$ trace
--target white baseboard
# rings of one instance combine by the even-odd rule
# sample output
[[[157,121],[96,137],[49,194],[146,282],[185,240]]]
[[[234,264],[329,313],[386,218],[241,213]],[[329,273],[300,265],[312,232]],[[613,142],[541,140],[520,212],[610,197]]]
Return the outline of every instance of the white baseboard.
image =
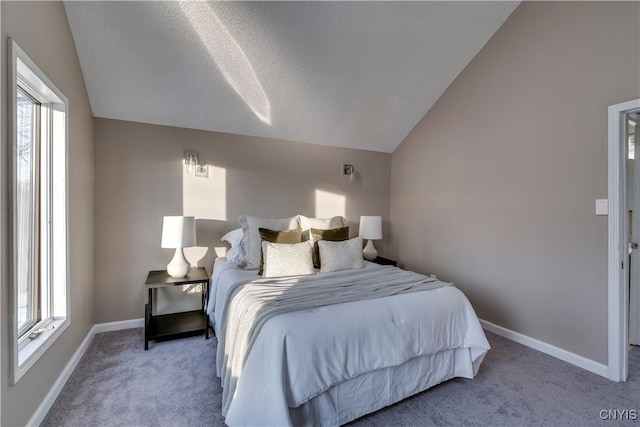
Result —
[[[97,324],[94,327],[94,333],[100,333],[121,330],[136,328],[140,328],[144,327],[144,318],[137,318],[123,321],[119,321]]]
[[[87,350],[94,336],[99,333],[135,328],[139,328],[144,326],[144,318],[137,318],[124,321],[120,321],[96,324],[90,329],[85,338],[73,355],[43,400],[27,424],[28,427],[36,427],[40,425],[44,419],[84,354]]]
[[[518,343],[544,353],[581,368],[609,379],[608,370],[608,366],[547,343],[481,319],[480,321],[484,329]]]
[[[36,427],[40,425],[71,375],[89,346],[95,333],[95,324],[89,331],[81,344],[75,352],[39,406],[31,418],[26,425]]]

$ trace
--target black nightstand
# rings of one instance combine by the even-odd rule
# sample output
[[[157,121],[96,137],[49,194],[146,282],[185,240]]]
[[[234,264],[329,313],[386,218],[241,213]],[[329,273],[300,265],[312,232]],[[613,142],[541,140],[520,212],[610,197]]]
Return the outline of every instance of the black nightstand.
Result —
[[[396,267],[397,267],[397,261],[378,256],[372,261],[370,261],[380,265],[390,265]]]
[[[149,272],[145,285],[146,294],[145,299],[145,316],[144,349],[148,350],[148,344],[150,340],[170,339],[193,335],[205,332],[206,339],[209,339],[208,320],[205,307],[208,300],[210,278],[205,268],[201,267],[191,268],[186,277],[173,278],[164,270]],[[202,297],[202,308],[197,310],[153,316],[153,289],[183,285],[188,284],[202,284],[203,288]]]

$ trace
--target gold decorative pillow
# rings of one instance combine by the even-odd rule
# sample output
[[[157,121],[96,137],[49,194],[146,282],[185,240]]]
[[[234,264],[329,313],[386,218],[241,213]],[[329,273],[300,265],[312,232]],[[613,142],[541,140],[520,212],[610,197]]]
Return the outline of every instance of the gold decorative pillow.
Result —
[[[320,268],[321,266],[319,251],[319,247],[317,241],[323,240],[330,241],[344,241],[349,239],[349,226],[344,227],[329,229],[319,229],[311,228],[310,230],[311,238],[314,242],[313,260],[315,268]]]
[[[281,230],[273,230],[265,228],[260,228],[258,229],[261,240],[272,243],[285,243],[289,244],[300,243],[302,234],[301,229]],[[264,269],[264,255],[261,248],[260,261],[258,275],[263,275]]]

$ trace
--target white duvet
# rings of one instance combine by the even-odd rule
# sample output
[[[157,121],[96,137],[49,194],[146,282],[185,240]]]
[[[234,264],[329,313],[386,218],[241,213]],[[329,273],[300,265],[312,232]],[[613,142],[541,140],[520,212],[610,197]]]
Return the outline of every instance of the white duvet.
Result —
[[[454,362],[435,367],[443,379],[457,376],[473,378],[489,346],[472,307],[462,292],[451,286],[425,291],[333,305],[277,315],[265,323],[250,351],[226,416],[227,425],[292,425],[289,408],[295,408],[340,383],[371,372],[400,365],[425,355],[433,355],[457,348]],[[239,270],[220,259],[215,264],[208,310],[213,316],[217,333],[224,325],[223,314],[227,293],[234,283],[258,278],[255,271]],[[367,263],[367,269],[382,268],[374,264]],[[347,278],[350,271],[329,274],[342,274]]]

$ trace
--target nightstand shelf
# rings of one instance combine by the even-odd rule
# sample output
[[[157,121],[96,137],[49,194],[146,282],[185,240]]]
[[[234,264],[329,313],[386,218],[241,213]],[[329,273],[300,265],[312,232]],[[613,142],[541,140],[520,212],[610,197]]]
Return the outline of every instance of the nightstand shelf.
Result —
[[[145,318],[144,347],[147,351],[149,341],[154,340],[158,341],[179,338],[199,334],[205,331],[205,338],[209,338],[208,318],[205,309],[208,299],[210,278],[205,268],[199,267],[190,270],[186,277],[173,278],[165,271],[150,271],[145,284]],[[153,315],[153,291],[160,288],[185,285],[202,284],[202,309],[161,315]]]
[[[155,316],[150,318],[148,340],[159,340],[167,337],[176,338],[184,336],[196,335],[205,331],[206,327],[206,319],[203,315],[201,310],[192,311]]]

